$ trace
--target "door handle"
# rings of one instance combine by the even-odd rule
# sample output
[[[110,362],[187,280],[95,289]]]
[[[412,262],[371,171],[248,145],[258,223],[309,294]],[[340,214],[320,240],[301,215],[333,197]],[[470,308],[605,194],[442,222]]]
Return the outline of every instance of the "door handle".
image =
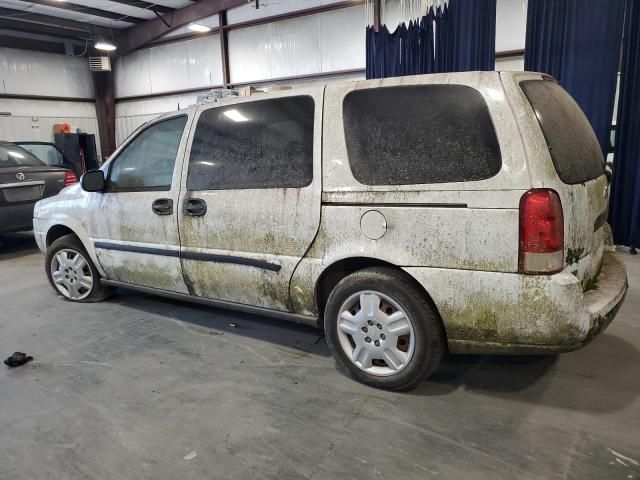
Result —
[[[183,207],[183,211],[185,215],[192,216],[196,217],[205,215],[207,209],[207,205],[205,201],[201,199],[192,198],[184,201]]]
[[[155,200],[152,204],[152,211],[158,215],[169,215],[173,213],[173,200],[166,198],[161,198]]]

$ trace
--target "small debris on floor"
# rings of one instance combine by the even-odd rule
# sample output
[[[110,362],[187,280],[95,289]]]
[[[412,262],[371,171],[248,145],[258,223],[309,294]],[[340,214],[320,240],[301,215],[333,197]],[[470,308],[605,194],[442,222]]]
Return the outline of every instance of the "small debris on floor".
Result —
[[[198,455],[196,451],[193,451],[183,457],[184,460],[189,461],[193,459]]]
[[[213,330],[209,332],[210,335],[214,335],[218,336],[219,335],[224,335],[224,333],[222,332],[220,332]]]
[[[236,324],[232,322],[231,323],[230,321],[229,326],[233,328],[237,328],[237,324]]]
[[[21,352],[14,352],[14,354],[4,360],[4,364],[10,367],[15,367],[23,365],[34,359],[30,356],[25,353]]]

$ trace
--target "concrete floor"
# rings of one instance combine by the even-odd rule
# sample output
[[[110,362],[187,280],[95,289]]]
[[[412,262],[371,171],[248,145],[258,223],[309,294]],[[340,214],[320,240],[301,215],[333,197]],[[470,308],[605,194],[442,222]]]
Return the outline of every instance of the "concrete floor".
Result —
[[[625,305],[611,327],[593,343],[579,352],[553,357],[522,358],[461,356],[448,358],[436,375],[408,395],[369,389],[342,376],[335,367],[320,332],[309,328],[126,292],[98,305],[76,305],[57,299],[43,273],[43,258],[28,235],[4,237],[0,252],[0,353],[3,359],[17,349],[35,355],[35,362],[16,369],[0,368],[0,479],[241,479],[423,479],[427,478],[520,479],[640,479],[640,258],[622,254],[628,267],[631,286]]]

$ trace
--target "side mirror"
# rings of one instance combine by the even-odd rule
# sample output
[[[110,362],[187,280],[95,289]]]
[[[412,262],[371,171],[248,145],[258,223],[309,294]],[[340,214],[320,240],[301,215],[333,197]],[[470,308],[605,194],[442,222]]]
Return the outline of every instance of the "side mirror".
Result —
[[[90,170],[83,174],[80,181],[82,189],[88,192],[99,192],[103,191],[105,187],[105,183],[104,172],[101,170]]]

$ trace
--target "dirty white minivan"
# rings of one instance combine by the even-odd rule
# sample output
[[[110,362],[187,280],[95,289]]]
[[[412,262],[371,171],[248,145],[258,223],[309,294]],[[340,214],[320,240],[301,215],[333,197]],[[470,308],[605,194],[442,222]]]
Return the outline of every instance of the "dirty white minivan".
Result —
[[[34,226],[37,243],[46,256],[46,271],[53,288],[67,301],[90,302],[106,299],[115,286],[323,326],[337,364],[358,380],[376,387],[407,390],[436,369],[444,353],[540,354],[573,350],[587,343],[613,319],[628,289],[625,267],[614,255],[607,224],[608,182],[597,140],[580,108],[553,79],[536,73],[475,72],[429,75],[356,82],[274,92],[194,107],[163,116],[145,125],[122,144],[100,171],[86,172],[80,184],[36,204]]]

